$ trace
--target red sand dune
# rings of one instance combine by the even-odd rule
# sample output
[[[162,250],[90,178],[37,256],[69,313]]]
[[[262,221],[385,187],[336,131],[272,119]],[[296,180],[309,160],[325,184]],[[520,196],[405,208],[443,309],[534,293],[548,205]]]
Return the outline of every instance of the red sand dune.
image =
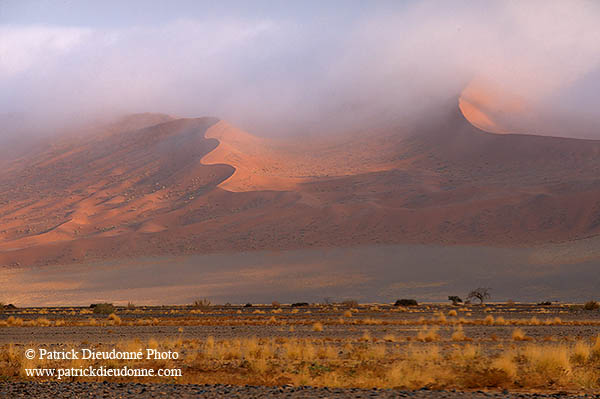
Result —
[[[571,240],[600,234],[600,142],[513,134],[497,135],[483,132],[467,121],[455,105],[427,118],[410,133],[401,129],[373,129],[352,135],[310,140],[291,139],[269,140],[251,135],[215,118],[177,119],[162,115],[136,115],[81,136],[70,135],[9,162],[0,173],[0,266],[21,266],[70,263],[101,259],[134,256],[357,245],[383,243],[480,244],[502,246],[517,246]]]

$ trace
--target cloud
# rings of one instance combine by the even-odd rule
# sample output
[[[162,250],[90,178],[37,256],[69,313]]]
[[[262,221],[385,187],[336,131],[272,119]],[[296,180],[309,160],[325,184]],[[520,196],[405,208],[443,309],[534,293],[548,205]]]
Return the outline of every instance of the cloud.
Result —
[[[29,27],[0,26],[0,80],[9,79],[32,68],[46,60],[51,60],[66,56],[75,47],[84,40],[90,29],[74,28],[27,26]]]
[[[185,116],[217,115],[259,135],[300,134],[307,131],[356,129],[377,121],[394,121],[420,114],[438,101],[455,98],[469,85],[495,120],[509,130],[551,134],[568,135],[600,138],[600,124],[595,112],[600,104],[600,93],[586,89],[598,82],[600,67],[600,24],[600,4],[592,2],[515,2],[442,2],[424,1],[404,4],[384,3],[356,19],[325,14],[314,4],[314,17],[294,17],[264,14],[243,16],[213,15],[202,18],[181,18],[153,24],[126,27],[0,26],[0,112],[26,114],[37,126],[58,126],[74,119],[102,117],[123,112],[162,112]]]

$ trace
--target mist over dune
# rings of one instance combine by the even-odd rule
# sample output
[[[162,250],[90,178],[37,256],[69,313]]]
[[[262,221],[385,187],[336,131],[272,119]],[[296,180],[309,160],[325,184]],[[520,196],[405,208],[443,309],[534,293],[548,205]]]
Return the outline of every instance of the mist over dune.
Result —
[[[5,266],[65,264],[150,255],[175,255],[392,244],[479,245],[517,247],[583,239],[600,234],[597,176],[600,172],[600,141],[510,134],[500,135],[482,131],[466,120],[457,99],[432,109],[427,118],[385,129],[378,127],[309,141],[293,136],[285,138],[259,138],[217,118],[176,118],[167,115],[135,114],[106,125],[93,127],[87,135],[67,134],[50,146],[38,146],[16,160],[6,161],[0,177],[0,264]]]
[[[176,293],[191,275],[201,280],[209,261],[218,299],[249,258],[272,267],[274,287],[285,280],[299,282],[298,293],[310,284],[344,282],[338,292],[352,289],[372,257],[388,252],[371,271],[378,283],[364,285],[364,298],[382,298],[415,269],[420,271],[408,280],[427,289],[416,292],[438,301],[442,292],[437,284],[463,284],[463,278],[437,280],[440,259],[449,273],[467,257],[460,272],[466,277],[489,257],[498,257],[477,275],[483,282],[496,277],[507,287],[518,281],[536,289],[531,292],[550,293],[562,284],[567,265],[576,265],[583,273],[572,278],[573,286],[590,288],[600,228],[600,3],[588,1],[382,1],[274,2],[270,0],[213,2],[180,1],[175,5],[143,0],[59,3],[0,1],[0,266],[21,284],[36,267],[46,267],[53,282],[61,279],[60,267],[72,268],[79,277],[91,265],[107,266],[95,275],[107,277],[95,292],[115,292],[113,266],[129,263],[127,273],[134,274],[156,260],[153,271],[174,259],[183,275],[163,284]],[[265,299],[263,275],[259,272],[246,282]],[[38,281],[40,302],[47,303],[52,284]],[[272,255],[301,259],[288,271],[286,260],[264,261]],[[546,288],[534,288],[541,269],[545,268]],[[154,277],[149,279],[144,301],[156,291]],[[344,263],[352,257],[352,275],[344,276]],[[397,268],[395,263],[413,252],[415,258]],[[312,272],[307,280],[296,279],[309,265]],[[521,265],[526,271],[511,283]],[[194,259],[204,263],[192,272]],[[569,287],[569,298],[580,295]],[[388,275],[398,280],[388,287]]]
[[[261,1],[253,9],[241,3],[216,5],[201,2],[183,5],[181,10],[164,10],[155,3],[100,4],[93,18],[83,5],[71,5],[71,9],[6,2],[0,3],[0,113],[24,116],[12,124],[3,124],[1,135],[52,133],[122,114],[149,111],[189,117],[213,114],[257,136],[324,135],[393,122],[404,118],[419,117],[441,99],[454,98],[473,82],[480,82],[480,92],[488,92],[487,117],[495,116],[511,132],[572,137],[599,138],[599,93],[590,88],[597,84],[600,4],[583,1],[478,2],[392,1],[369,7],[363,4],[305,2],[284,7]]]

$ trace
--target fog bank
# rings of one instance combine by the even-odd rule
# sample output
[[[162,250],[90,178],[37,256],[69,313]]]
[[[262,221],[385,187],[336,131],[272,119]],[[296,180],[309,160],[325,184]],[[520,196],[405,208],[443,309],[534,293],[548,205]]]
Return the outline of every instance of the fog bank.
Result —
[[[600,3],[590,1],[404,2],[329,2],[324,7],[318,2],[286,3],[256,2],[253,7],[233,0],[219,6],[198,2],[179,2],[167,10],[161,2],[133,2],[126,6],[114,1],[92,7],[93,3],[63,4],[8,2],[0,3],[0,133],[3,139],[24,129],[29,133],[58,131],[72,124],[135,112],[158,112],[190,117],[210,115],[220,117],[258,135],[309,134],[355,129],[409,117],[420,117],[438,102],[464,93],[507,131],[600,139],[600,50]]]

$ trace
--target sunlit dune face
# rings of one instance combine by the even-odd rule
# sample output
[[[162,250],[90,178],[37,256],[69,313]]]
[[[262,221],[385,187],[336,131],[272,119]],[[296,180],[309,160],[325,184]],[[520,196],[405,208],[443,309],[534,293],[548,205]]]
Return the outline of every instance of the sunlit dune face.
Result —
[[[472,124],[478,128],[485,131],[493,133],[502,133],[502,129],[493,121],[479,108],[471,102],[465,99],[461,96],[459,99],[459,107],[462,113],[467,120]]]
[[[475,79],[463,90],[459,99],[459,107],[465,118],[476,127],[485,131],[499,134],[514,133],[512,128],[514,121],[519,119],[525,113],[526,107],[524,101],[503,91],[492,84]]]

